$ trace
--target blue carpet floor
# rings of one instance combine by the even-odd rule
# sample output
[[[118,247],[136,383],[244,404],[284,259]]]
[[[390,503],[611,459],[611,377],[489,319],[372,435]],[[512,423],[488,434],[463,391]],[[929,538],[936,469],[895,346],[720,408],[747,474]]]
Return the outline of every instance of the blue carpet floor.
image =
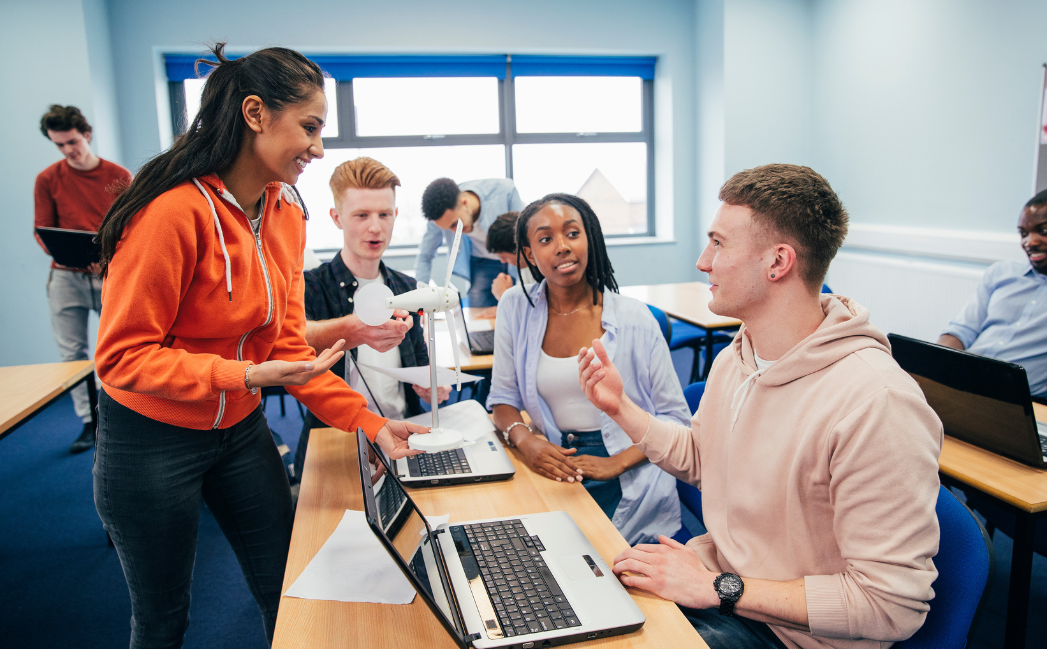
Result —
[[[130,635],[130,607],[127,589],[115,551],[108,547],[91,495],[91,451],[74,457],[67,450],[81,427],[66,396],[0,443],[0,566],[0,647],[81,648],[85,649],[127,647]],[[201,511],[199,541],[192,595],[191,622],[184,646],[190,649],[262,649],[266,646],[260,617],[232,551],[205,506]],[[997,574],[986,610],[973,633],[971,647],[979,649],[1001,648],[1011,550],[1010,539],[998,531],[994,537],[997,553]],[[1047,636],[1047,617],[1037,613],[1047,609],[1047,558],[1037,555],[1034,560],[1031,611],[1027,647],[1044,647]],[[294,452],[302,422],[294,401],[285,396],[287,415],[281,417],[278,397],[269,398],[266,411],[270,425]],[[690,369],[690,352],[684,349],[672,355],[683,381]],[[685,524],[694,532],[701,532],[700,523],[685,513]]]

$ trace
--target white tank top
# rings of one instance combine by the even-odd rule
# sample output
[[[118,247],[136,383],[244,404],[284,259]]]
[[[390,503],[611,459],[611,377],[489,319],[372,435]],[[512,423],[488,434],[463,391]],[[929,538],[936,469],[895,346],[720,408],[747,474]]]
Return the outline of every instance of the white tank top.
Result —
[[[537,387],[539,395],[543,398],[551,410],[554,421],[558,429],[563,432],[578,431],[593,431],[601,429],[600,411],[590,403],[580,385],[577,357],[557,358],[547,355],[544,351],[540,351],[537,373]]]

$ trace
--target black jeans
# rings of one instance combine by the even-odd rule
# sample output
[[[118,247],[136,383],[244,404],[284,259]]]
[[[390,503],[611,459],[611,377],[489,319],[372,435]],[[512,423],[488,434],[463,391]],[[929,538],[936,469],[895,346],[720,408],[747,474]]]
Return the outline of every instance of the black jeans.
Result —
[[[248,585],[262,613],[266,636],[271,644],[294,517],[287,476],[261,408],[230,428],[214,430],[194,430],[161,423],[128,409],[100,391],[99,417],[93,473],[95,506],[118,552],[130,594],[132,613],[131,648],[181,647],[189,621],[190,589],[193,576],[201,499],[206,503],[235,552]]]
[[[767,624],[742,617],[731,617],[720,615],[717,609],[691,609],[680,606],[681,610],[711,649],[787,649]]]

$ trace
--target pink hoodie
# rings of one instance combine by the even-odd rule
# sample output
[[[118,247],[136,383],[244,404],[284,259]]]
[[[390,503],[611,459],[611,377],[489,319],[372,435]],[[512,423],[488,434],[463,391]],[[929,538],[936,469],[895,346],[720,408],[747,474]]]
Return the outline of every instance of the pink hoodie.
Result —
[[[787,647],[881,648],[911,636],[924,622],[937,572],[931,560],[938,552],[939,530],[935,509],[939,485],[937,462],[943,438],[943,427],[916,383],[894,362],[886,337],[869,322],[868,310],[846,297],[824,295],[821,304],[826,316],[819,328],[764,371],[757,372],[751,340],[744,325],[728,351],[715,360],[700,407],[689,428],[654,418],[639,447],[654,464],[701,489],[705,523],[709,533],[689,542],[709,569],[769,580],[791,580],[804,576],[811,633],[770,626]]]

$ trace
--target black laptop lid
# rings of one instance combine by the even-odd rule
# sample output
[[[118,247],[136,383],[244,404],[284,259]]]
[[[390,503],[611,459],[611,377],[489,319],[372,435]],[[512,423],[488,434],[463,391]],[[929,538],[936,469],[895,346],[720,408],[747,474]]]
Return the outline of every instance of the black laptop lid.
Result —
[[[895,334],[888,334],[893,356],[898,364],[915,379],[923,391],[929,404],[942,421],[946,434],[1034,466],[1043,465],[1026,372],[1018,365]]]
[[[363,430],[359,429],[357,435],[361,485],[363,495],[365,516],[371,529],[423,600],[459,646],[463,649],[468,647],[463,634],[464,624],[459,617],[457,600],[450,585],[450,579],[433,530],[398,480],[381,450],[368,440]],[[431,558],[438,567],[438,578],[431,581],[443,584],[443,598],[449,605],[447,611],[435,601],[428,574],[418,574],[415,570],[424,569],[425,557]],[[368,449],[384,464],[385,478],[378,495],[372,486]],[[384,498],[391,498],[400,504],[389,520],[382,520],[379,503]]]

